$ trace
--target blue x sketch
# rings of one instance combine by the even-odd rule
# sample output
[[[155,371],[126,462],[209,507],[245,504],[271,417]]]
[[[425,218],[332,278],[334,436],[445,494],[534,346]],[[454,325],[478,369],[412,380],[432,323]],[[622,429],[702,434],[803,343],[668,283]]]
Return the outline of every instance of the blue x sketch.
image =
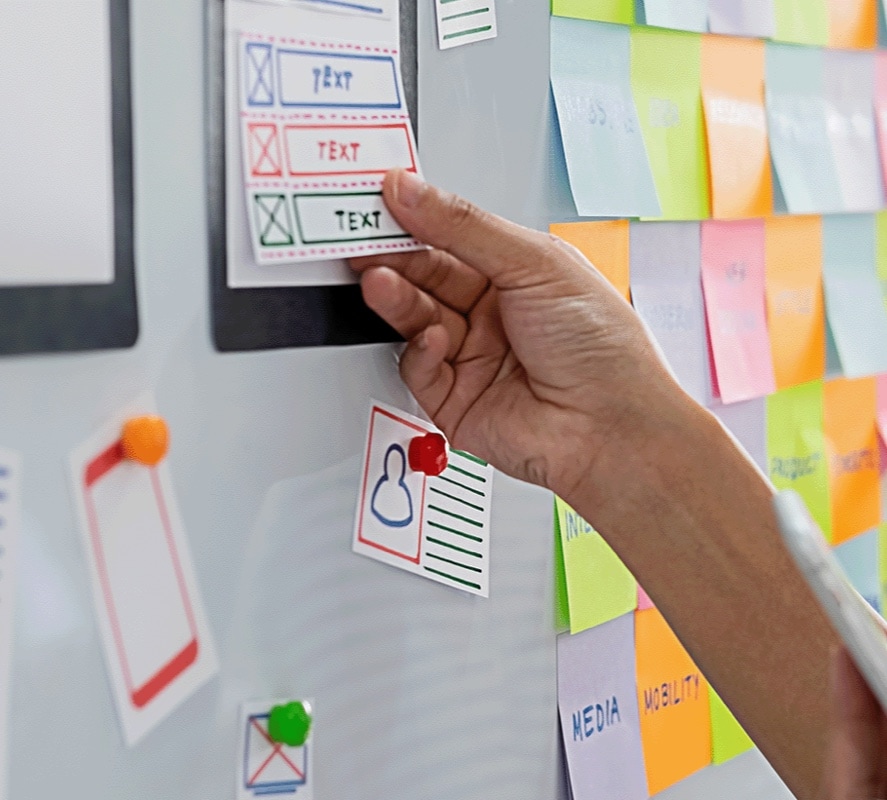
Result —
[[[274,105],[272,45],[263,43],[247,42],[245,55],[247,67],[247,101],[250,106],[256,106],[265,107]]]

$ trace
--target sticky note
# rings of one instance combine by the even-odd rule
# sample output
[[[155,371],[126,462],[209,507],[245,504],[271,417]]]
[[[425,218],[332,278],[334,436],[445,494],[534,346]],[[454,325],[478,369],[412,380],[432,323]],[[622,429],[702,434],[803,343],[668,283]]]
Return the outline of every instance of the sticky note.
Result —
[[[772,37],[775,31],[774,0],[709,0],[709,29],[713,33],[752,37]]]
[[[717,219],[729,219],[768,216],[773,210],[773,192],[764,98],[765,51],[763,42],[747,39],[712,36],[704,36],[702,46],[702,82],[711,178],[713,215]]]
[[[707,28],[708,9],[706,0],[643,0],[644,24],[668,29],[699,32],[705,32]]]
[[[828,129],[824,82],[823,52],[819,49],[772,43],[766,45],[766,105],[772,158],[787,207],[791,214],[807,214],[839,211],[843,209],[843,202]]]
[[[6,797],[7,781],[9,695],[12,660],[15,598],[18,567],[18,552],[21,524],[21,473],[22,461],[19,453],[5,448],[0,448],[0,741],[4,743],[0,747],[0,796]],[[633,672],[633,647],[629,664]]]
[[[632,299],[637,312],[650,329],[677,380],[687,393],[699,403],[706,405],[712,400],[705,315],[701,281],[700,234],[698,223],[631,223],[631,281]]]
[[[120,436],[123,421],[137,414],[157,414],[153,399],[146,395],[122,412],[74,452],[70,459],[73,490],[92,587],[93,601],[112,690],[126,745],[134,746],[218,672],[218,662],[197,582],[186,533],[178,508],[168,461],[176,456],[174,451],[155,468],[124,459]]]
[[[555,507],[562,544],[568,600],[570,629],[574,634],[603,623],[634,610],[637,604],[636,582],[627,568],[600,535],[568,505],[556,497]]]
[[[661,207],[661,218],[668,220],[698,220],[710,216],[708,161],[706,149],[703,110],[700,92],[701,80],[701,37],[696,35],[636,26],[631,33],[631,56],[632,84],[642,131]],[[663,63],[669,64],[669,69],[662,69]]]
[[[873,377],[855,380],[836,380],[826,382],[824,388],[824,428],[829,470],[832,529],[832,544],[838,545],[859,534],[876,526],[880,521],[880,464],[877,425],[876,382]]]
[[[714,404],[711,410],[733,435],[755,464],[766,474],[767,468],[767,426],[766,401],[763,397],[747,401],[727,405],[719,403]]]
[[[440,475],[432,477],[410,467],[408,454],[411,442],[418,436],[438,432],[433,425],[407,413],[380,403],[373,403],[370,410],[367,439],[359,485],[352,548],[354,552],[467,593],[488,597],[490,565],[490,517],[492,500],[493,470],[488,464],[466,453],[449,448],[448,466]]]
[[[881,590],[880,596],[881,602],[881,609],[887,608],[887,523],[881,523],[878,528],[878,538],[879,556],[878,560],[879,566],[879,574]]]
[[[497,36],[497,18],[495,0],[435,0],[437,19],[438,41],[440,49],[448,49],[462,45],[494,38]]]
[[[828,129],[843,199],[843,211],[860,212],[880,210],[884,204],[884,198],[874,115],[875,77],[874,54],[870,52],[847,51],[828,49],[823,52],[825,69],[824,81],[828,118]]]
[[[887,50],[878,50],[875,54],[875,92],[874,97],[875,115],[877,126],[878,147],[880,156],[882,181],[887,182]]]
[[[561,631],[569,628],[570,624],[569,608],[563,550],[563,546],[557,512],[554,516],[554,543],[555,549],[554,558],[555,578],[554,582],[555,588],[555,629]]]
[[[626,27],[581,20],[551,17],[551,82],[573,196],[579,216],[634,217],[658,217],[661,211],[632,93],[630,70],[630,30]]]
[[[860,595],[877,611],[881,614],[882,606],[880,569],[881,553],[880,530],[876,527],[849,540],[834,549],[834,553],[850,582]]]
[[[887,307],[887,211],[882,211],[875,214],[876,234],[876,268],[877,274],[881,287],[881,293],[885,303],[885,307]]]
[[[634,615],[630,613],[577,635],[560,635],[557,642],[558,705],[573,797],[577,800],[591,800],[602,797],[624,800],[648,800],[635,681],[635,646]]]
[[[774,0],[776,28],[774,38],[780,41],[810,45],[827,45],[829,38],[829,18],[825,0]]]
[[[823,378],[825,373],[825,311],[822,284],[822,233],[821,218],[812,216],[769,217],[765,222],[766,242],[766,289],[768,326],[777,388],[785,388]]]
[[[836,346],[844,376],[853,378],[887,372],[887,316],[876,271],[875,219],[873,215],[836,215],[823,218],[823,240],[824,248],[823,271],[828,321]]]
[[[552,0],[552,15],[604,22],[630,24],[635,22],[635,0]]]
[[[731,222],[702,222],[701,250],[702,277],[709,332],[720,398],[727,404],[765,395],[775,390],[775,380],[767,328],[764,285],[765,277],[765,247],[764,224],[762,220]]]
[[[820,380],[779,391],[767,398],[767,430],[769,473],[771,481],[778,490],[793,489],[801,495],[827,539],[831,541],[831,512],[827,460],[824,436],[823,385]]]
[[[753,743],[719,695],[709,686],[710,707],[712,731],[712,762],[716,765],[722,764],[730,760],[754,747]]]
[[[641,611],[656,607],[645,590],[638,584],[638,610]]]
[[[577,248],[610,282],[626,300],[630,300],[630,228],[628,220],[600,221],[572,223],[557,223],[550,225],[550,232]]]
[[[876,419],[880,434],[885,443],[887,443],[887,374],[883,374],[876,377],[876,409],[877,419]]]
[[[877,44],[877,29],[878,23],[877,0],[828,0],[829,46],[834,48],[853,49],[874,49]]]
[[[707,682],[657,609],[651,609],[635,613],[637,686],[641,730],[649,793],[653,795],[671,786],[711,763],[711,725]]]

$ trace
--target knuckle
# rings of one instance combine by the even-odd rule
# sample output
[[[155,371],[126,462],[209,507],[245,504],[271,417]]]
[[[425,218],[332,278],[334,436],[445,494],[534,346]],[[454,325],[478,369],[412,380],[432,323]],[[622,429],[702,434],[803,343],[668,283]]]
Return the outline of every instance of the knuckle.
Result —
[[[448,215],[452,224],[455,229],[460,230],[474,226],[483,219],[483,212],[473,204],[465,199],[457,195],[451,195],[447,201],[448,209]]]

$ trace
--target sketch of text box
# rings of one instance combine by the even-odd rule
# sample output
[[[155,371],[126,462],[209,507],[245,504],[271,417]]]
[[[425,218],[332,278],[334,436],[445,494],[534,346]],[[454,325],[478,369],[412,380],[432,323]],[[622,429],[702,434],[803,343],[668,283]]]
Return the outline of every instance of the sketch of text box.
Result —
[[[362,192],[295,194],[293,198],[300,239],[304,245],[330,244],[385,239],[411,238],[398,224],[386,207],[380,191]]]
[[[331,108],[346,109],[350,108],[401,109],[402,102],[394,57],[390,55],[346,54],[317,50],[277,49],[280,105],[286,107]]]
[[[406,122],[394,124],[366,126],[358,125],[286,125],[285,138],[289,174],[296,177],[313,176],[382,174],[395,167],[401,167],[416,172],[415,155]]]

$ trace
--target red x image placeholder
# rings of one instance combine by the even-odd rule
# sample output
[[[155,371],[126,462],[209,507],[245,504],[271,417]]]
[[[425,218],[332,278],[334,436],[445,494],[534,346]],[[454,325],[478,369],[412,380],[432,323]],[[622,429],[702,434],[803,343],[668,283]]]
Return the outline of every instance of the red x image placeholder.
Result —
[[[249,123],[247,127],[248,133],[248,146],[249,162],[248,166],[250,173],[253,177],[260,178],[283,177],[281,151],[277,125],[273,123]]]

